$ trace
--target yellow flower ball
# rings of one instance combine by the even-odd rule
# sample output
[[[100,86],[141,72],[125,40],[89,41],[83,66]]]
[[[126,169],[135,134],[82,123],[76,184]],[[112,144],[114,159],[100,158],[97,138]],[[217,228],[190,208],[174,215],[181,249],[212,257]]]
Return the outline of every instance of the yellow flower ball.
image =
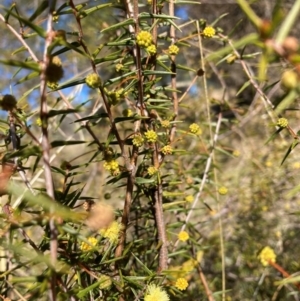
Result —
[[[167,293],[160,287],[154,284],[150,284],[147,288],[146,293],[144,297],[144,301],[169,301],[169,297]]]
[[[101,80],[101,79],[98,74],[94,73],[92,73],[88,75],[87,76],[85,80],[86,83],[90,88],[95,89],[100,87],[102,83]]]
[[[220,195],[226,195],[228,193],[228,189],[224,186],[223,186],[219,188],[218,191]]]
[[[176,281],[175,286],[177,289],[182,290],[186,290],[187,286],[188,288],[188,283],[186,279],[184,278],[178,278]]]
[[[169,145],[164,146],[161,150],[161,152],[165,155],[171,155],[173,152],[173,148]]]
[[[157,141],[157,138],[158,136],[156,132],[152,130],[147,130],[149,131],[145,132],[145,137],[148,142],[153,142],[153,143]]]
[[[132,141],[133,145],[138,146],[136,147],[140,147],[142,146],[144,142],[144,138],[139,134],[136,134],[133,139]]]
[[[184,242],[188,240],[189,238],[189,234],[185,231],[180,231],[178,235],[178,238],[179,240]]]
[[[159,170],[155,167],[153,166],[149,166],[151,167],[148,167],[147,171],[150,176],[151,176],[157,173],[158,171]]]
[[[157,51],[156,46],[153,44],[151,45],[146,48],[147,52],[151,55],[155,55]]]
[[[209,38],[213,37],[214,36],[216,32],[214,28],[210,26],[207,26],[203,31],[203,36]]]
[[[179,49],[178,46],[177,46],[173,44],[174,45],[170,45],[168,49],[168,53],[171,55],[176,55],[179,53]]]
[[[276,124],[278,126],[281,128],[284,128],[288,126],[288,120],[285,118],[279,118]]]
[[[190,125],[189,128],[190,132],[194,134],[201,135],[202,133],[202,131],[199,125],[195,123],[194,123]]]
[[[119,237],[120,233],[123,228],[122,224],[116,221],[113,221],[108,227],[104,229],[100,229],[100,233],[103,237],[108,239],[110,243],[115,244],[117,244]]]
[[[264,247],[258,256],[258,260],[259,259],[263,266],[265,266],[269,265],[270,262],[276,262],[276,255],[273,249],[268,246],[267,246],[265,247]]]
[[[153,42],[153,38],[150,32],[146,31],[142,31],[137,35],[136,39],[137,43],[140,47],[146,48],[150,46]]]
[[[90,237],[86,240],[88,240],[88,244],[87,242],[82,242],[80,246],[80,249],[83,251],[89,251],[93,249],[93,247],[95,247],[98,241],[97,239],[93,237]]]
[[[189,195],[185,197],[185,201],[190,203],[194,201],[194,199],[193,195]]]

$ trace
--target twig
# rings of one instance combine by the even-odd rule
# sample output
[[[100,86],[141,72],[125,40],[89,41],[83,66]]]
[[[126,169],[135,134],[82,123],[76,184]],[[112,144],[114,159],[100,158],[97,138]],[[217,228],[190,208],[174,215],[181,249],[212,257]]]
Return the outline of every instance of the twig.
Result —
[[[198,269],[199,276],[204,287],[206,293],[206,297],[207,296],[209,301],[214,301],[214,300],[211,290],[210,290],[208,285],[206,279],[205,275],[204,275],[202,270],[200,264],[197,265],[197,271]]]
[[[52,15],[55,8],[55,0],[49,0],[48,5],[49,10],[47,20],[47,34],[45,42],[43,60],[42,68],[40,78],[40,91],[41,99],[40,112],[40,116],[42,123],[42,148],[43,158],[45,173],[45,182],[47,194],[54,200],[54,189],[52,176],[50,164],[50,145],[48,131],[48,119],[47,96],[47,80],[46,71],[50,63],[50,56],[48,52],[48,49],[54,39],[53,31],[52,26]],[[52,217],[49,222],[50,234],[50,252],[51,262],[53,269],[51,275],[51,283],[49,291],[49,297],[51,301],[56,301],[56,276],[54,268],[56,264],[57,260],[57,256],[58,244],[57,238],[58,232],[55,223],[55,219],[56,218]],[[51,208],[51,213],[54,214],[54,208]]]
[[[219,113],[217,122],[214,136],[213,141],[213,145],[211,151],[207,160],[203,176],[198,191],[187,216],[185,220],[185,222],[181,228],[181,231],[184,231],[193,213],[194,212],[203,190],[204,186],[206,182],[212,161],[213,155],[218,138],[218,136],[222,120],[222,115],[220,114]],[[177,240],[174,245],[175,250],[179,242],[179,240]],[[170,257],[169,262],[170,264],[171,259]]]

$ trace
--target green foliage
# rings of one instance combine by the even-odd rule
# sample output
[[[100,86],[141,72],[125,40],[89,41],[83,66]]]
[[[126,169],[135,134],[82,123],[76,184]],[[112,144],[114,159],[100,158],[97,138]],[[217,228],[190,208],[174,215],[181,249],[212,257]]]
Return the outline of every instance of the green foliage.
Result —
[[[292,300],[298,294],[299,278],[288,276],[299,271],[298,254],[298,173],[300,158],[296,152],[300,137],[297,128],[300,68],[299,62],[300,52],[299,41],[291,36],[300,8],[300,0],[295,1],[287,17],[282,14],[283,5],[277,0],[269,20],[260,17],[247,1],[236,0],[253,29],[238,39],[234,33],[240,29],[239,24],[232,24],[226,12],[213,19],[203,15],[198,1],[98,1],[76,4],[72,1],[45,1],[25,7],[17,2],[8,7],[0,7],[2,42],[7,44],[0,58],[3,75],[0,124],[1,152],[0,194],[2,205],[0,220],[0,297],[4,300],[141,300],[149,301],[186,300]],[[199,9],[198,19],[185,20],[175,16],[175,9]],[[242,86],[234,85],[235,75],[243,79]],[[230,26],[230,31],[221,25],[225,20]],[[231,85],[225,81],[233,77]]]

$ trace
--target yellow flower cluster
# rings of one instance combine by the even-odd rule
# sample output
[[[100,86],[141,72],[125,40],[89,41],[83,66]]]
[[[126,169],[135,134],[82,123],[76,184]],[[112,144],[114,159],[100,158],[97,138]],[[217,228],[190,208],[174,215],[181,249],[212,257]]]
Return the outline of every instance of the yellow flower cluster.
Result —
[[[234,150],[232,154],[233,154],[234,157],[239,157],[240,155],[240,151],[238,150]]]
[[[203,36],[209,38],[213,37],[214,36],[216,32],[214,28],[210,26],[208,26],[204,28],[203,32]]]
[[[137,42],[137,44],[141,47],[146,48],[153,44],[153,39],[151,33],[147,31],[142,31],[140,32],[139,32],[136,38]]]
[[[276,125],[280,127],[280,128],[284,128],[288,126],[288,120],[285,118],[279,118]]]
[[[114,105],[118,104],[120,100],[124,97],[124,89],[122,89],[124,88],[120,89],[116,91],[106,91],[107,94],[111,104]]]
[[[177,46],[173,44],[174,45],[170,45],[168,49],[168,53],[171,55],[177,55],[179,51],[179,50],[178,46]]]
[[[165,155],[171,155],[173,152],[173,147],[172,149],[171,145],[168,145],[164,146],[161,150],[161,152]]]
[[[110,161],[105,161],[103,166],[104,166],[105,169],[111,172],[111,175],[117,176],[120,172],[119,165],[117,161],[113,160],[108,160]]]
[[[146,295],[145,293],[144,300],[147,301],[169,301],[169,297],[165,290],[164,290],[160,287],[154,284],[150,284],[147,288]]]
[[[147,171],[150,176],[151,176],[157,173],[158,171],[159,170],[155,167],[153,166],[149,166],[151,167],[148,167]]]
[[[222,195],[226,195],[228,193],[228,189],[224,186],[221,186],[218,190],[219,194]]]
[[[190,125],[189,128],[190,132],[194,134],[200,135],[202,134],[202,130],[201,130],[199,125],[195,123],[194,123]]]
[[[189,234],[185,231],[180,231],[178,235],[178,238],[179,240],[184,242],[188,240],[189,238]]]
[[[53,90],[57,89],[59,85],[58,82],[52,82],[48,81],[47,84],[48,87]]]
[[[156,46],[153,44],[151,45],[146,48],[147,52],[151,55],[155,55],[157,51]]]
[[[130,109],[124,109],[122,113],[124,117],[131,117],[133,114],[132,110]]]
[[[269,262],[276,262],[276,255],[273,249],[268,246],[267,246],[265,247],[264,247],[258,256],[258,258],[261,262],[263,266],[265,266],[269,265]]]
[[[190,203],[193,202],[194,198],[193,195],[189,195],[185,197],[185,201],[190,202]]]
[[[133,145],[138,146],[136,147],[140,147],[142,146],[144,142],[144,138],[139,134],[136,134],[133,139],[132,141]]]
[[[170,121],[168,120],[162,120],[161,122],[161,126],[164,128],[169,128],[170,126]]]
[[[188,283],[186,279],[184,278],[178,278],[176,281],[175,286],[177,289],[182,290],[186,290],[187,286],[188,288]]]
[[[89,251],[93,249],[93,247],[95,247],[97,243],[98,242],[96,238],[92,237],[90,237],[86,240],[88,240],[88,244],[87,242],[82,242],[80,246],[80,249],[83,251]]]
[[[94,73],[92,73],[88,75],[87,76],[85,80],[86,83],[90,88],[95,89],[100,87],[102,83],[101,80],[101,79],[98,74]]]
[[[153,142],[153,143],[157,141],[157,137],[158,137],[156,132],[152,130],[147,130],[149,131],[145,132],[145,136],[147,141],[149,142]]]
[[[115,68],[116,72],[120,72],[124,67],[123,64],[119,63],[117,64],[116,64]]]
[[[100,233],[103,237],[108,239],[110,243],[115,244],[119,241],[118,240],[121,230],[123,229],[122,224],[116,221],[113,221],[108,228],[102,229],[100,229]]]
[[[42,126],[42,122],[40,117],[36,119],[36,122],[35,122],[37,126],[41,127]]]

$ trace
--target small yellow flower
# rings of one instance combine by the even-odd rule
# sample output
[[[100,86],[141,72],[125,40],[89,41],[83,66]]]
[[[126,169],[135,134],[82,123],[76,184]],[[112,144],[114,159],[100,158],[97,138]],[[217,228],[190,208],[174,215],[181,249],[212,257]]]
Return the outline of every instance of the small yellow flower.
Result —
[[[115,244],[118,242],[119,237],[120,233],[123,228],[122,224],[116,221],[113,221],[108,228],[102,229],[100,229],[100,233],[103,237],[108,239],[110,243]]]
[[[186,290],[187,286],[188,288],[188,283],[186,279],[184,278],[178,278],[176,281],[175,286],[177,289],[182,290]]]
[[[296,169],[300,169],[300,162],[294,162],[293,164],[293,168]]]
[[[152,143],[156,142],[157,138],[158,137],[156,132],[152,130],[147,130],[149,131],[145,132],[145,136],[147,141],[150,142],[154,142]]]
[[[115,105],[119,103],[122,98],[124,98],[124,89],[122,89],[124,88],[120,89],[116,91],[112,91],[108,92],[108,91],[106,92],[108,96],[109,100],[112,105]]]
[[[173,152],[173,150],[171,146],[169,145],[164,146],[161,150],[161,152],[165,155],[171,155]]]
[[[266,167],[270,167],[274,164],[270,161],[266,161],[265,164]]]
[[[142,146],[144,142],[144,138],[139,134],[136,134],[133,139],[132,141],[133,145],[138,146],[136,147],[140,147]]]
[[[150,284],[147,288],[146,293],[144,297],[144,301],[169,301],[169,297],[167,293],[160,287],[154,284]]]
[[[131,117],[133,114],[132,110],[130,109],[124,109],[122,113],[124,117]]]
[[[170,121],[168,120],[162,120],[161,122],[161,126],[164,128],[169,128],[170,126]]]
[[[37,118],[35,123],[36,123],[37,126],[41,127],[42,125],[42,123],[41,118]]]
[[[177,55],[179,51],[179,50],[178,46],[177,46],[173,44],[174,45],[170,45],[168,49],[168,53],[171,55]]]
[[[206,27],[205,28],[203,31],[203,36],[209,38],[210,38],[214,36],[216,32],[214,28],[210,26]]]
[[[100,78],[98,74],[96,73],[92,73],[88,75],[87,76],[85,80],[86,83],[90,88],[95,89],[101,86],[102,83]]]
[[[53,90],[57,89],[59,85],[58,82],[52,82],[48,81],[47,84],[48,87]]]
[[[221,186],[218,190],[219,194],[222,195],[226,195],[228,193],[228,189],[224,186]]]
[[[119,63],[117,64],[116,64],[115,68],[116,72],[118,72],[122,71],[123,67],[124,68],[123,64]]]
[[[178,239],[181,241],[183,241],[183,242],[188,240],[189,238],[189,234],[185,231],[180,231],[178,235]]]
[[[281,128],[284,128],[288,126],[288,120],[285,118],[279,118],[276,125]]]
[[[101,274],[98,280],[99,280],[100,283],[99,286],[100,289],[109,289],[111,286],[112,285],[112,281],[110,277],[106,275],[102,274]]]
[[[233,154],[234,157],[239,157],[240,155],[240,151],[238,150],[234,150],[232,154]]]
[[[151,55],[155,55],[157,51],[156,46],[153,44],[151,45],[146,48],[147,52]]]
[[[189,128],[190,132],[194,134],[200,135],[202,134],[202,130],[200,129],[199,125],[198,125],[195,123],[194,123],[190,125]]]
[[[270,262],[276,262],[276,255],[273,249],[268,246],[267,246],[265,247],[264,247],[258,256],[258,260],[259,259],[263,266],[265,266],[269,265]]]
[[[111,175],[116,176],[120,173],[119,165],[117,161],[113,160],[108,160],[106,161],[105,161],[103,166],[106,170],[111,172]]]
[[[153,43],[153,39],[151,33],[147,31],[142,31],[136,36],[137,44],[141,47],[146,48],[152,44]]]
[[[88,240],[88,244],[87,242],[82,242],[80,246],[80,249],[83,251],[89,251],[93,249],[93,247],[95,247],[98,241],[97,239],[93,237],[90,237],[86,240]]]
[[[150,176],[151,176],[157,173],[158,171],[159,170],[155,167],[153,166],[149,166],[151,167],[148,167],[147,171]]]
[[[189,202],[190,203],[194,201],[194,199],[193,195],[189,195],[185,197],[185,201]]]

